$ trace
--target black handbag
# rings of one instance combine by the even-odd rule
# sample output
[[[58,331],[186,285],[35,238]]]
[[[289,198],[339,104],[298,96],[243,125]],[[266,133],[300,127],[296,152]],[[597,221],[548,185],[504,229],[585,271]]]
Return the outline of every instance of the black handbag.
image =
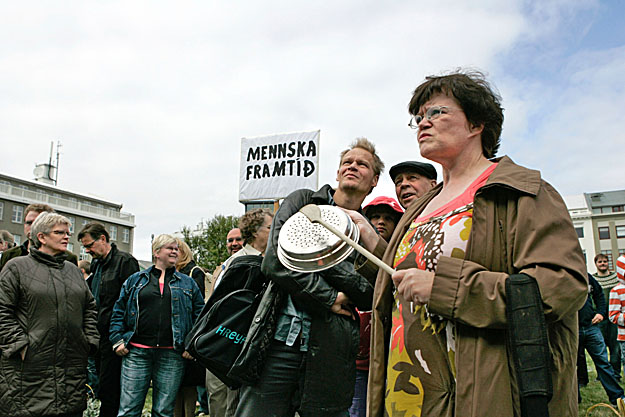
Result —
[[[220,283],[206,303],[197,321],[189,333],[185,342],[186,350],[203,366],[211,372],[232,389],[238,388],[242,381],[237,378],[227,375],[241,352],[249,329],[265,289],[267,283],[260,270],[262,256],[245,255],[235,258],[221,279]]]

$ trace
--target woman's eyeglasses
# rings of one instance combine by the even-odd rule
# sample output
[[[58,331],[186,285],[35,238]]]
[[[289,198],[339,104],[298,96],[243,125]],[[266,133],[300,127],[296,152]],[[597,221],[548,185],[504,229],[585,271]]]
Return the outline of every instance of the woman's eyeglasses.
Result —
[[[451,108],[446,106],[432,106],[427,109],[424,116],[420,115],[414,115],[410,120],[408,126],[413,129],[418,129],[421,122],[424,118],[429,121],[434,120],[442,114],[447,114]]]

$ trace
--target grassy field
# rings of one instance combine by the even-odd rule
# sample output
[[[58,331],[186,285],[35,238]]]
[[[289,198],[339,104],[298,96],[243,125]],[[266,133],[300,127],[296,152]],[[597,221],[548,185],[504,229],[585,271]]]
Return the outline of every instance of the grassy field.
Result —
[[[592,406],[599,403],[604,403],[609,404],[607,396],[601,384],[596,378],[596,371],[591,359],[587,353],[586,358],[590,381],[587,387],[581,388],[582,401],[579,405],[579,417],[585,417],[588,409]],[[606,408],[601,407],[597,407],[590,412],[589,417],[614,417],[618,415]],[[146,401],[142,415],[147,417],[151,415],[152,392],[150,388],[147,396]],[[84,417],[88,417],[97,416],[98,403],[91,403],[87,410],[85,410]],[[621,382],[621,386],[625,387]]]
[[[586,353],[586,358],[589,377],[589,383],[587,387],[581,388],[582,401],[579,405],[579,417],[585,417],[588,409],[595,404],[600,403],[610,404],[608,398],[600,382],[596,378],[597,376],[595,367],[589,355]],[[619,415],[605,407],[597,407],[590,412],[589,417],[614,417]],[[621,381],[621,386],[625,388],[625,385]]]

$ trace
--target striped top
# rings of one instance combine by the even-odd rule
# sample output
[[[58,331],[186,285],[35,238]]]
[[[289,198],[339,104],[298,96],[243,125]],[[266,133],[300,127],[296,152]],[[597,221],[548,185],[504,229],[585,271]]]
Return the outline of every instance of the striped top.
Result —
[[[604,276],[601,276],[597,274],[592,274],[593,276],[601,286],[604,289],[611,289],[619,283],[616,272],[613,272],[609,274]]]
[[[617,265],[616,271],[619,282],[610,292],[609,305],[609,312],[608,312],[610,321],[618,325],[618,330],[617,341],[625,341],[625,280],[624,276],[625,272],[625,256],[620,256],[617,260],[616,267]]]

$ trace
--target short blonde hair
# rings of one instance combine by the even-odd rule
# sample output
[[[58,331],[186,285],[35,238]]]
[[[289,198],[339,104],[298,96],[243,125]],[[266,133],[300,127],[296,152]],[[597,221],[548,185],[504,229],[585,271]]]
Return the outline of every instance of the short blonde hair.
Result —
[[[31,230],[31,239],[35,247],[36,248],[40,248],[42,244],[39,240],[37,236],[40,233],[49,234],[52,230],[57,224],[63,224],[71,227],[71,223],[69,219],[61,214],[55,213],[50,213],[44,211],[38,215],[32,225]]]
[[[188,244],[182,239],[176,237],[176,242],[178,243],[179,253],[178,259],[176,263],[176,269],[179,271],[188,265],[193,259],[193,255],[191,250]]]
[[[340,157],[340,161],[339,168],[343,161],[343,157],[350,151],[356,148],[362,149],[368,152],[372,155],[373,163],[372,167],[374,174],[378,176],[384,171],[385,165],[379,156],[376,151],[375,145],[370,141],[367,138],[361,137],[355,139],[352,143],[349,148],[341,152]]]
[[[172,236],[168,234],[161,234],[154,238],[153,242],[152,243],[152,250],[153,254],[157,252],[163,247],[167,245],[172,243],[176,243],[177,245],[177,239]]]

